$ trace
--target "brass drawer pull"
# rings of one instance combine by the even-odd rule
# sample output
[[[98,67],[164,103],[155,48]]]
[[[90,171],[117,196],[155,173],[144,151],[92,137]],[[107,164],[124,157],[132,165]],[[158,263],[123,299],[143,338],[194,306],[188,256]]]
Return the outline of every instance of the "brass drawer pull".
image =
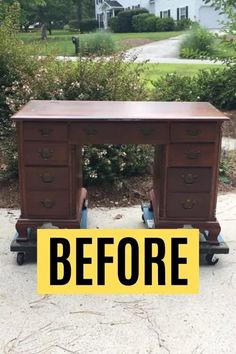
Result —
[[[183,202],[182,203],[182,207],[185,209],[189,209],[187,210],[192,209],[193,209],[194,205],[195,207],[196,202],[195,200],[187,199]]]
[[[193,128],[189,128],[186,130],[187,134],[193,137],[200,135],[201,131],[199,128],[191,127]]]
[[[54,154],[54,150],[52,149],[47,148],[43,148],[38,151],[42,159],[46,160],[50,159],[53,155]]]
[[[44,208],[49,209],[53,208],[53,207],[55,204],[55,202],[49,199],[43,199],[45,200],[41,200],[41,204],[42,204]]]
[[[201,152],[199,151],[188,151],[190,152],[186,152],[185,154],[187,158],[187,159],[191,160],[195,160],[199,158],[201,154]]]
[[[180,176],[183,178],[185,184],[193,184],[197,181],[198,177],[198,175],[194,175],[190,173],[188,174]]]
[[[140,132],[145,136],[149,136],[153,134],[153,129],[149,127],[144,127],[140,129]]]
[[[43,128],[38,130],[40,131],[40,132],[43,137],[47,137],[51,135],[53,131],[53,129],[47,128]]]
[[[87,128],[85,128],[83,129],[86,135],[91,136],[93,136],[97,134],[97,129],[90,127],[92,128],[89,127]]]
[[[54,176],[53,176],[48,173],[44,173],[43,175],[40,175],[41,179],[43,183],[52,183],[54,180],[55,179]]]

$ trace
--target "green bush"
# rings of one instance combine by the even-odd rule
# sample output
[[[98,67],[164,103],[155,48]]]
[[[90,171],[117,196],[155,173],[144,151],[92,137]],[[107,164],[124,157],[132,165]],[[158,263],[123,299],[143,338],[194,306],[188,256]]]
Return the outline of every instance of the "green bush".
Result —
[[[82,20],[80,23],[80,31],[83,32],[90,32],[95,31],[98,27],[98,21],[95,19],[85,19],[87,20]]]
[[[146,20],[147,32],[155,32],[156,30],[156,21],[157,17],[153,15],[150,15]]]
[[[151,15],[147,13],[143,13],[138,15],[133,16],[132,21],[132,25],[135,32],[147,32],[147,26],[146,19]]]
[[[181,44],[181,55],[182,55],[186,52],[182,51],[188,48],[190,50],[195,51],[195,53],[199,53],[199,57],[203,56],[209,56],[213,54],[214,54],[214,48],[215,38],[213,34],[209,32],[205,29],[200,27],[201,26],[194,26],[193,31],[192,29],[191,33],[186,36]]]
[[[156,30],[156,16],[150,14],[144,13],[134,16],[133,17],[132,21],[133,27],[135,32],[155,32]]]
[[[84,177],[85,183],[96,183],[96,184],[104,182],[118,181],[123,178],[126,177],[141,175],[146,174],[150,165],[153,160],[153,148],[148,145],[103,145],[102,147],[98,145],[88,146],[85,145],[83,154],[84,158]]]
[[[79,28],[79,24],[78,20],[74,19],[75,20],[70,20],[68,24],[69,28],[69,29],[73,31],[74,30],[78,30]]]
[[[156,21],[156,31],[159,32],[174,31],[175,29],[175,23],[173,19],[174,18],[168,17],[170,18],[158,18],[157,16]]]
[[[119,12],[119,13],[117,16],[118,21],[115,27],[116,27],[116,32],[125,33],[134,32],[134,27],[133,29],[132,20],[133,16],[135,16],[143,13],[147,13],[149,12],[145,9],[139,9],[135,10],[131,10]]]
[[[113,16],[115,17],[111,17],[108,22],[108,27],[109,25],[110,30],[116,33],[119,32],[119,21],[117,16]]]
[[[93,54],[98,55],[107,55],[112,54],[115,50],[115,43],[112,37],[109,33],[102,32],[98,32],[93,34],[88,34],[81,36],[80,45],[80,51],[82,55],[89,55]]]
[[[236,109],[236,64],[230,65],[220,68],[213,68],[210,70],[201,70],[198,74],[193,77],[181,76],[175,73],[165,75],[153,83],[154,87],[153,99],[160,101],[207,101],[219,108],[226,109]]]
[[[176,21],[175,28],[176,31],[182,31],[190,28],[190,27],[192,23],[193,22],[189,19],[183,19]]]
[[[180,52],[181,59],[182,58],[190,59],[194,59],[205,58],[207,56],[207,52],[201,52],[201,51],[197,49],[187,48],[182,48]]]

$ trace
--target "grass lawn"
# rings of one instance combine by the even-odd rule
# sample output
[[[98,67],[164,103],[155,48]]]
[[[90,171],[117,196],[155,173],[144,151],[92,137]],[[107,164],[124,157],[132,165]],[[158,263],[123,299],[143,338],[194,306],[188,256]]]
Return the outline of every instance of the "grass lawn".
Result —
[[[44,55],[54,54],[55,55],[74,55],[74,45],[72,44],[71,37],[79,34],[75,32],[66,31],[62,30],[60,31],[53,31],[53,34],[45,41],[41,41],[40,36],[40,32],[26,33],[19,33],[19,39],[30,45],[35,44],[35,49],[39,54]],[[147,41],[157,41],[177,36],[183,34],[183,32],[152,32],[148,33],[110,33],[116,45],[116,51],[119,51],[130,48],[137,45],[143,44]],[[79,36],[83,37],[83,34]]]
[[[153,80],[157,79],[162,75],[175,72],[182,76],[192,76],[198,73],[199,70],[222,67],[222,65],[200,64],[147,64],[149,63],[145,64],[145,78],[150,81]]]

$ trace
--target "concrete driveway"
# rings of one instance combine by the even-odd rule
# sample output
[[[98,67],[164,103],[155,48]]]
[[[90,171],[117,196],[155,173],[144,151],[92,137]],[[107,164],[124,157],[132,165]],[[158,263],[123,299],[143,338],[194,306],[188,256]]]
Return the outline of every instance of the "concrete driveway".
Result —
[[[142,46],[136,47],[131,49],[126,52],[126,60],[130,61],[134,57],[136,62],[144,62],[148,61],[150,63],[161,63],[184,64],[220,64],[209,60],[187,59],[183,59],[179,58],[179,50],[181,42],[185,36],[183,35],[175,37],[169,39],[153,42]]]
[[[14,232],[14,227],[19,211],[0,209],[0,354],[52,354],[75,353],[81,354],[94,353],[120,354],[124,353],[185,354],[213,354],[217,353],[235,354],[236,342],[236,223],[236,194],[219,195],[217,213],[222,226],[222,234],[230,248],[230,254],[221,256],[220,262],[215,267],[205,266],[200,266],[200,294],[192,296],[148,296],[141,295],[105,296],[86,295],[76,296],[40,296],[36,294],[36,263],[29,263],[20,267],[15,264],[15,256],[9,252],[9,245]],[[90,227],[142,228],[140,206],[135,207],[118,209],[95,209],[89,210]],[[121,218],[116,220],[117,213]]]

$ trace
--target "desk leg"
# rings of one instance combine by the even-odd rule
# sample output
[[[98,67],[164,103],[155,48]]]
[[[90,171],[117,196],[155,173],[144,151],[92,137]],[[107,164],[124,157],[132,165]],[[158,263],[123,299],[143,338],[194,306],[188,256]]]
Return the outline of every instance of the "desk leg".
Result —
[[[215,245],[219,245],[218,237],[221,231],[221,228],[218,222],[213,225],[209,227],[208,228],[209,233],[208,235],[207,242],[210,244]]]
[[[24,241],[28,239],[28,226],[19,222],[19,219],[16,224],[16,230],[18,234],[18,240],[21,241],[21,240]]]

